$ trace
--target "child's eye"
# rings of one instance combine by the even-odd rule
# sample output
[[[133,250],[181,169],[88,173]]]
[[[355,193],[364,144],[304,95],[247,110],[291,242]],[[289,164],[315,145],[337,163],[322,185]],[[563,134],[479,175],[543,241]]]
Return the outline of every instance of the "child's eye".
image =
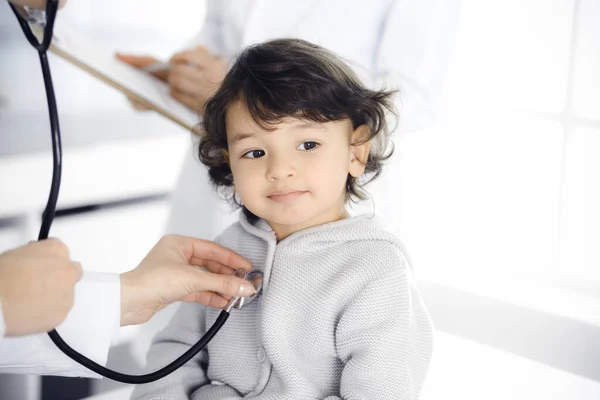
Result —
[[[242,158],[252,158],[250,159],[264,157],[265,153],[263,150],[251,150],[243,154]]]
[[[312,150],[319,146],[319,143],[318,143],[314,141],[304,141],[306,142],[302,142],[297,148],[299,150],[306,150],[304,151]]]

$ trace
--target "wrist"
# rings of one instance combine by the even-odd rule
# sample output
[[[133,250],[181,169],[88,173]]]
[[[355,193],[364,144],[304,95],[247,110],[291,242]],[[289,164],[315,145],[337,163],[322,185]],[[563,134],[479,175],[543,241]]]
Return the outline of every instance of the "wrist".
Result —
[[[148,317],[144,315],[143,308],[140,299],[141,297],[136,285],[136,279],[128,272],[120,274],[121,305],[120,318],[120,326],[124,326],[141,324],[147,321]]]

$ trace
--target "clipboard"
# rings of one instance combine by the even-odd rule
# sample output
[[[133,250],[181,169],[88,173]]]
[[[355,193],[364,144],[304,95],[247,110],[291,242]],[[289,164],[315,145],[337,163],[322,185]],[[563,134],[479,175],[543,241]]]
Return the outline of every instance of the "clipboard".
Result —
[[[200,121],[200,117],[181,103],[171,97],[166,83],[146,72],[133,67],[115,58],[113,54],[108,53],[97,45],[92,40],[61,21],[58,17],[54,25],[54,34],[50,48],[51,52],[139,102],[149,109],[157,112],[188,130],[192,130]],[[32,26],[34,31],[38,37],[43,36],[43,30],[38,26]]]

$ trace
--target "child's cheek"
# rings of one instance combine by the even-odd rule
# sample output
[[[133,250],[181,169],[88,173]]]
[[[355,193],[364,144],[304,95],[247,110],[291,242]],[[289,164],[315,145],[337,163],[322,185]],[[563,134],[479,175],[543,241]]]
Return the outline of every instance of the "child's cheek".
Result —
[[[265,173],[261,169],[261,165],[257,162],[243,162],[243,159],[242,162],[238,162],[232,169],[237,192],[241,195],[250,195],[255,192],[262,190]]]
[[[307,175],[312,185],[320,187],[322,191],[329,192],[333,195],[337,195],[337,187],[344,188],[348,172],[349,163],[348,158],[345,154],[327,152],[327,154],[323,154],[319,157],[315,157],[310,163],[307,163]]]

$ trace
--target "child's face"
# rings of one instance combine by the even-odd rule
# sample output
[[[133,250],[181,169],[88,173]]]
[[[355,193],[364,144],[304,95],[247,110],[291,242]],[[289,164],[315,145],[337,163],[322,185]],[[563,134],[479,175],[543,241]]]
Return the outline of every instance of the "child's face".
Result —
[[[229,159],[234,179],[234,188],[241,201],[251,212],[267,221],[274,230],[279,241],[296,231],[343,218],[346,195],[345,188],[346,180],[349,173],[356,177],[362,175],[369,150],[369,141],[356,147],[350,144],[367,131],[365,125],[353,130],[349,120],[319,123],[287,117],[271,131],[262,128],[256,124],[244,105],[237,101],[227,111],[226,119]]]

